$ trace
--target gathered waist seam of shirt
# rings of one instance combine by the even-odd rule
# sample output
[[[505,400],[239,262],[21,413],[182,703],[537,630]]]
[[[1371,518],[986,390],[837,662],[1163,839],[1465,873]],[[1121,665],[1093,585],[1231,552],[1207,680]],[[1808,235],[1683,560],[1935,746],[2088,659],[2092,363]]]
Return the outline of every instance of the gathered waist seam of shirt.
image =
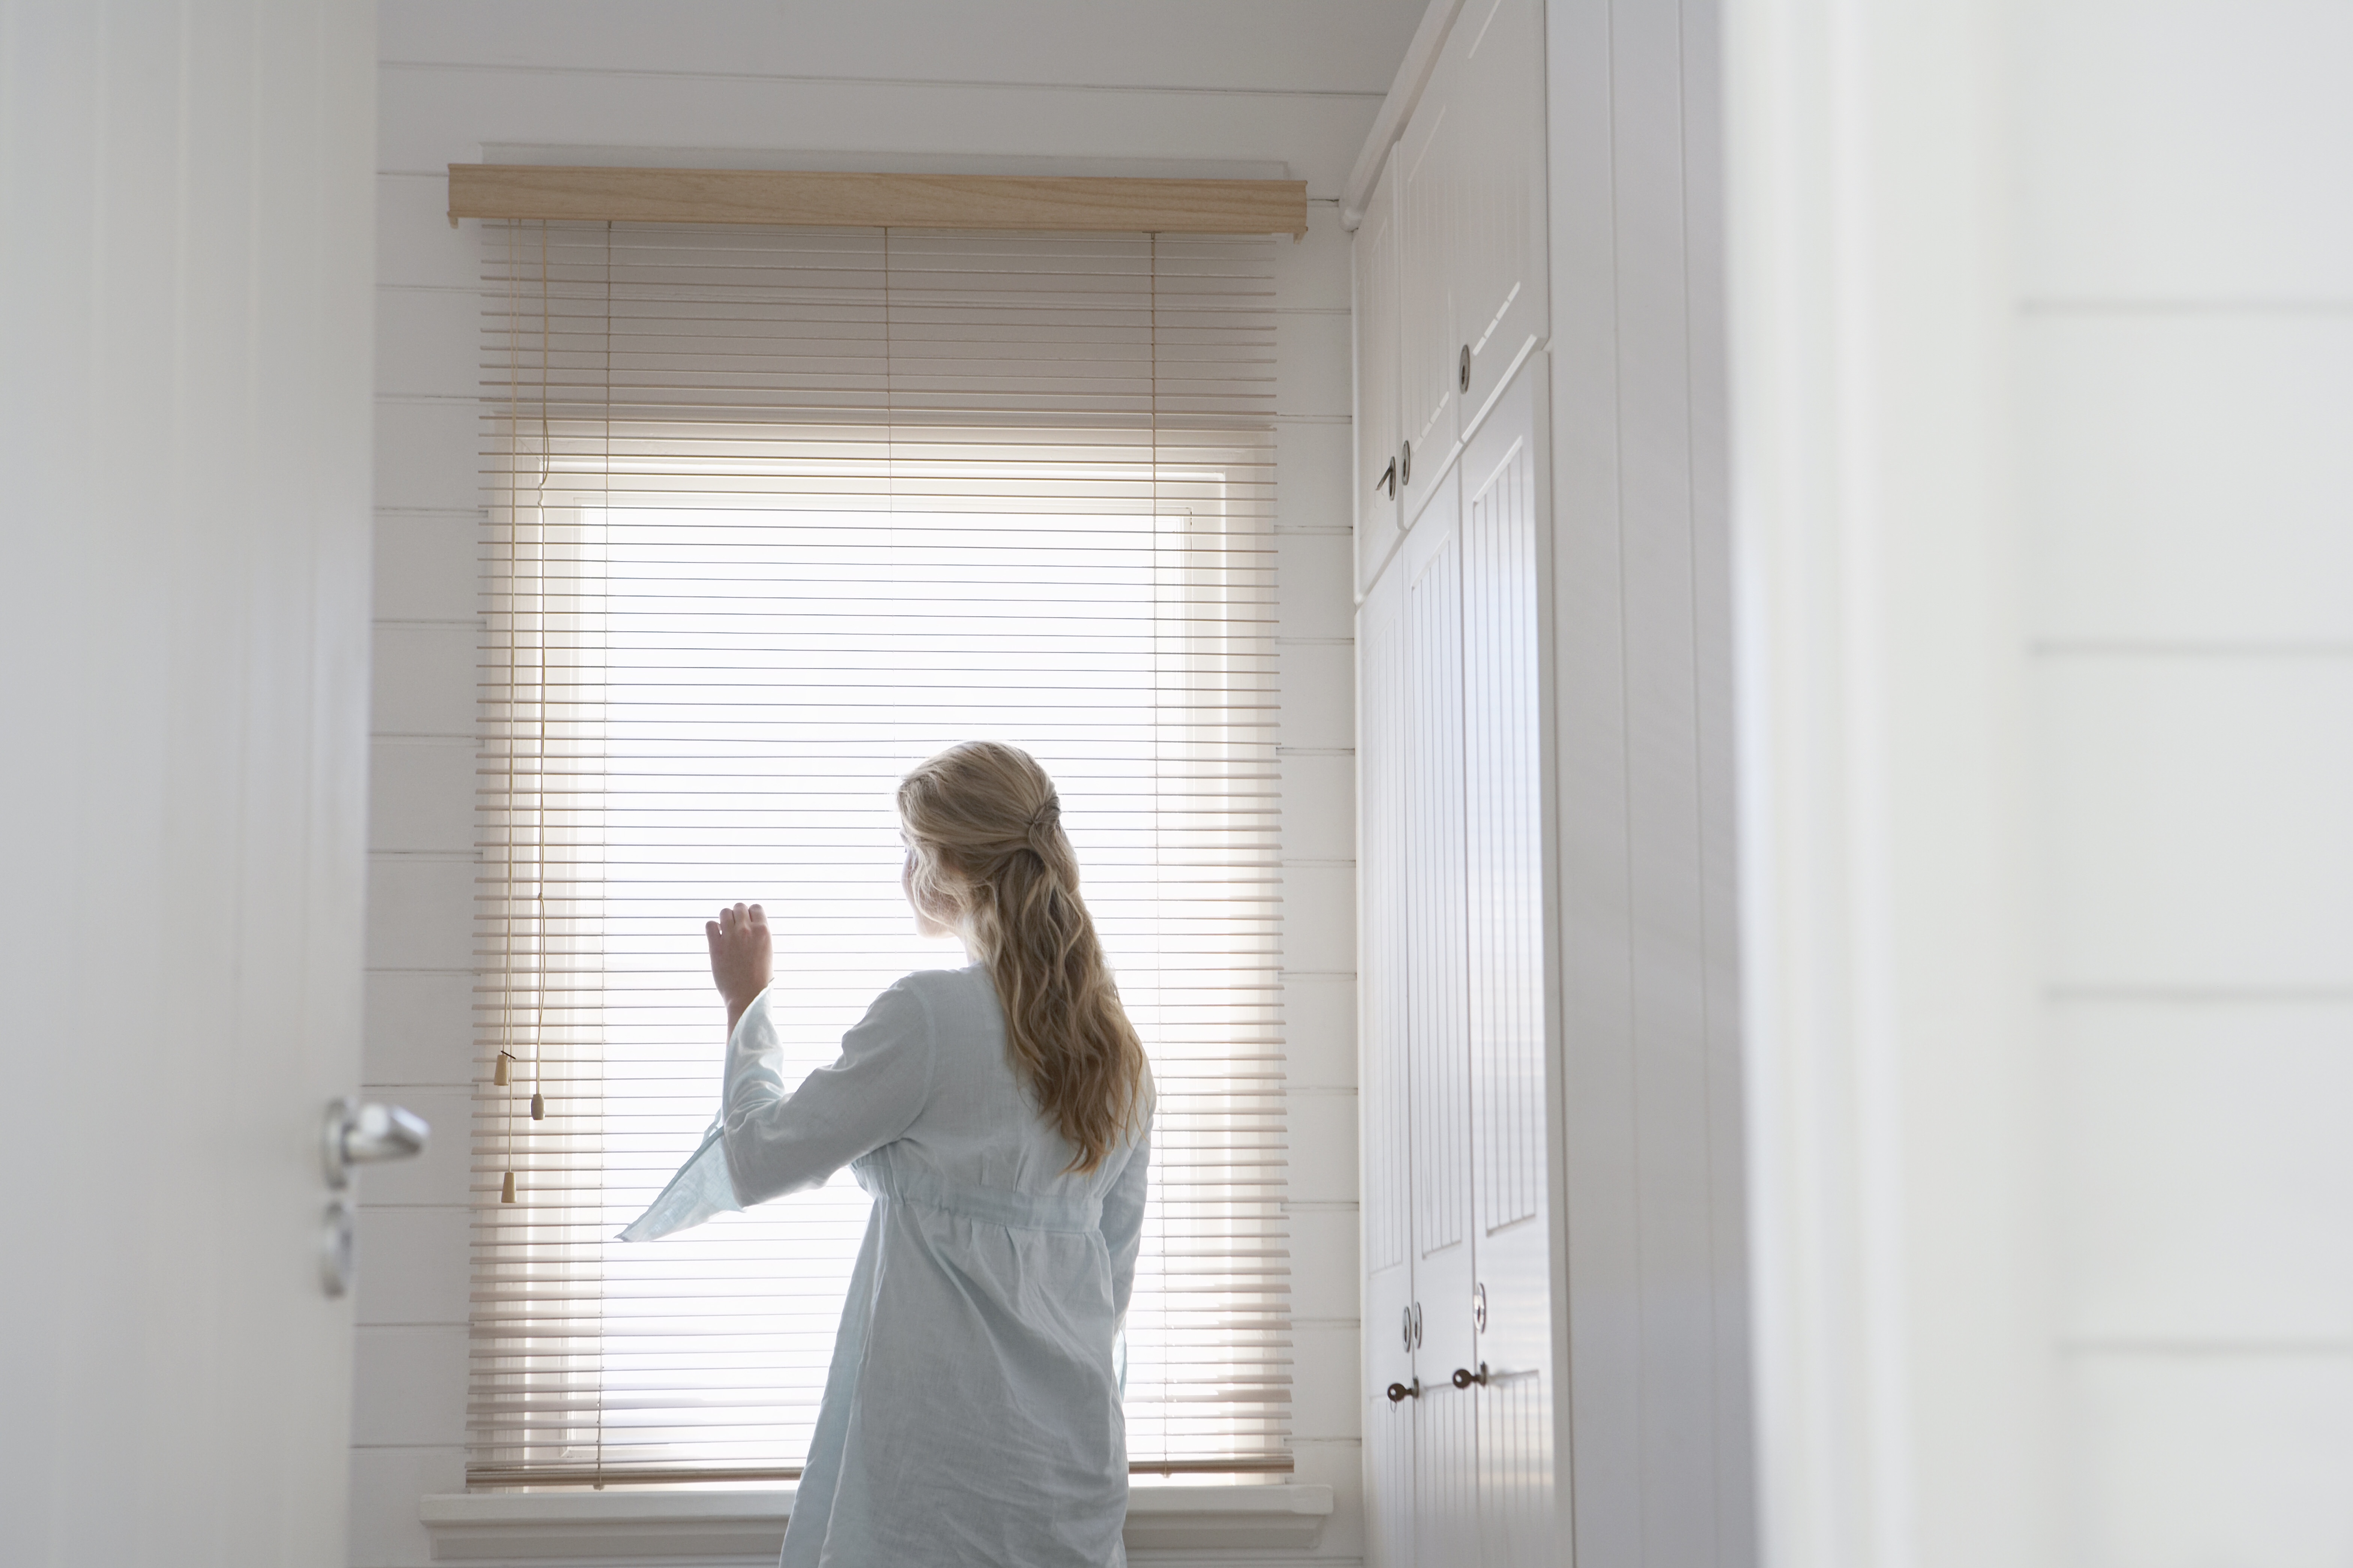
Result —
[[[955,1182],[921,1170],[905,1170],[885,1158],[860,1162],[856,1173],[870,1193],[1009,1228],[1084,1234],[1100,1229],[1103,1205],[1099,1196],[1060,1197],[1027,1194],[1012,1189]]]

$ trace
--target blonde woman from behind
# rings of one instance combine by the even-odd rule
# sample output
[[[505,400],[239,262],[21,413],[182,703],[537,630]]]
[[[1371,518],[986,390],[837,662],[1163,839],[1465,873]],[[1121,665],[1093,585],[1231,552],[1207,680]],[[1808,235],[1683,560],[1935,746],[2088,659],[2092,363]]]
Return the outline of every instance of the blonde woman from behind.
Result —
[[[734,1205],[746,1205],[818,1185],[846,1163],[875,1201],[842,1317],[822,1405],[782,1550],[785,1568],[903,1568],[954,1564],[1089,1568],[1122,1563],[1128,1469],[1113,1340],[1128,1303],[1145,1207],[1153,1089],[1145,1054],[1104,964],[1051,780],[1025,752],[996,742],[967,742],[934,757],[906,775],[897,795],[907,851],[902,883],[922,929],[963,939],[967,967],[913,973],[888,988],[844,1038],[840,1058],[785,1095],[769,1006],[769,933],[760,908],[737,905],[707,925],[714,978],[730,1011],[731,1037],[719,1138]]]

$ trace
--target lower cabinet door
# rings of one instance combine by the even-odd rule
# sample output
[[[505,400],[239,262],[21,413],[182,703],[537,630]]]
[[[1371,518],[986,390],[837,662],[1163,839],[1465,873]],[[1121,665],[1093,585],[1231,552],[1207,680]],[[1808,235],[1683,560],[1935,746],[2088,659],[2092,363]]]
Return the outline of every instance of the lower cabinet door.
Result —
[[[1419,1561],[1413,1529],[1415,1515],[1415,1445],[1418,1400],[1412,1397],[1391,1403],[1383,1388],[1368,1389],[1364,1418],[1366,1553],[1370,1568],[1413,1568]]]
[[[1441,1376],[1426,1377],[1421,1398],[1409,1402],[1416,1406],[1413,1499],[1415,1560],[1419,1568],[1477,1568],[1482,1560],[1477,1433],[1480,1389],[1456,1389]]]

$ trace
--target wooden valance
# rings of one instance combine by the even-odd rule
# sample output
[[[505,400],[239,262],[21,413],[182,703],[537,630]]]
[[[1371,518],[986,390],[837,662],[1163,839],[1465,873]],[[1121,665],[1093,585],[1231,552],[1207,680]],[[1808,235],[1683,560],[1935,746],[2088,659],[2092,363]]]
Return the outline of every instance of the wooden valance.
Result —
[[[476,218],[744,224],[957,229],[1304,235],[1306,227],[1305,184],[1300,181],[1019,176],[450,164],[448,218]]]

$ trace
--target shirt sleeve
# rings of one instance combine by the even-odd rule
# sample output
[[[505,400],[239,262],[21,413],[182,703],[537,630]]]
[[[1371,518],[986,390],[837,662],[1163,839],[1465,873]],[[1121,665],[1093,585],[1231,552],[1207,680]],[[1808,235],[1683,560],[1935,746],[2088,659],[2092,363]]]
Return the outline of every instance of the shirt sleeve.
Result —
[[[928,1007],[907,979],[881,993],[860,1022],[845,1035],[839,1059],[812,1072],[789,1097],[782,1091],[779,1041],[763,993],[744,1012],[730,1041],[722,1110],[726,1163],[736,1197],[744,1206],[821,1184],[843,1165],[905,1133],[929,1100],[936,1046]]]
[[[1103,1199],[1101,1230],[1111,1256],[1113,1302],[1115,1313],[1124,1317],[1129,1305],[1146,1204],[1151,1148],[1148,1132],[1135,1145],[1124,1168]]]

